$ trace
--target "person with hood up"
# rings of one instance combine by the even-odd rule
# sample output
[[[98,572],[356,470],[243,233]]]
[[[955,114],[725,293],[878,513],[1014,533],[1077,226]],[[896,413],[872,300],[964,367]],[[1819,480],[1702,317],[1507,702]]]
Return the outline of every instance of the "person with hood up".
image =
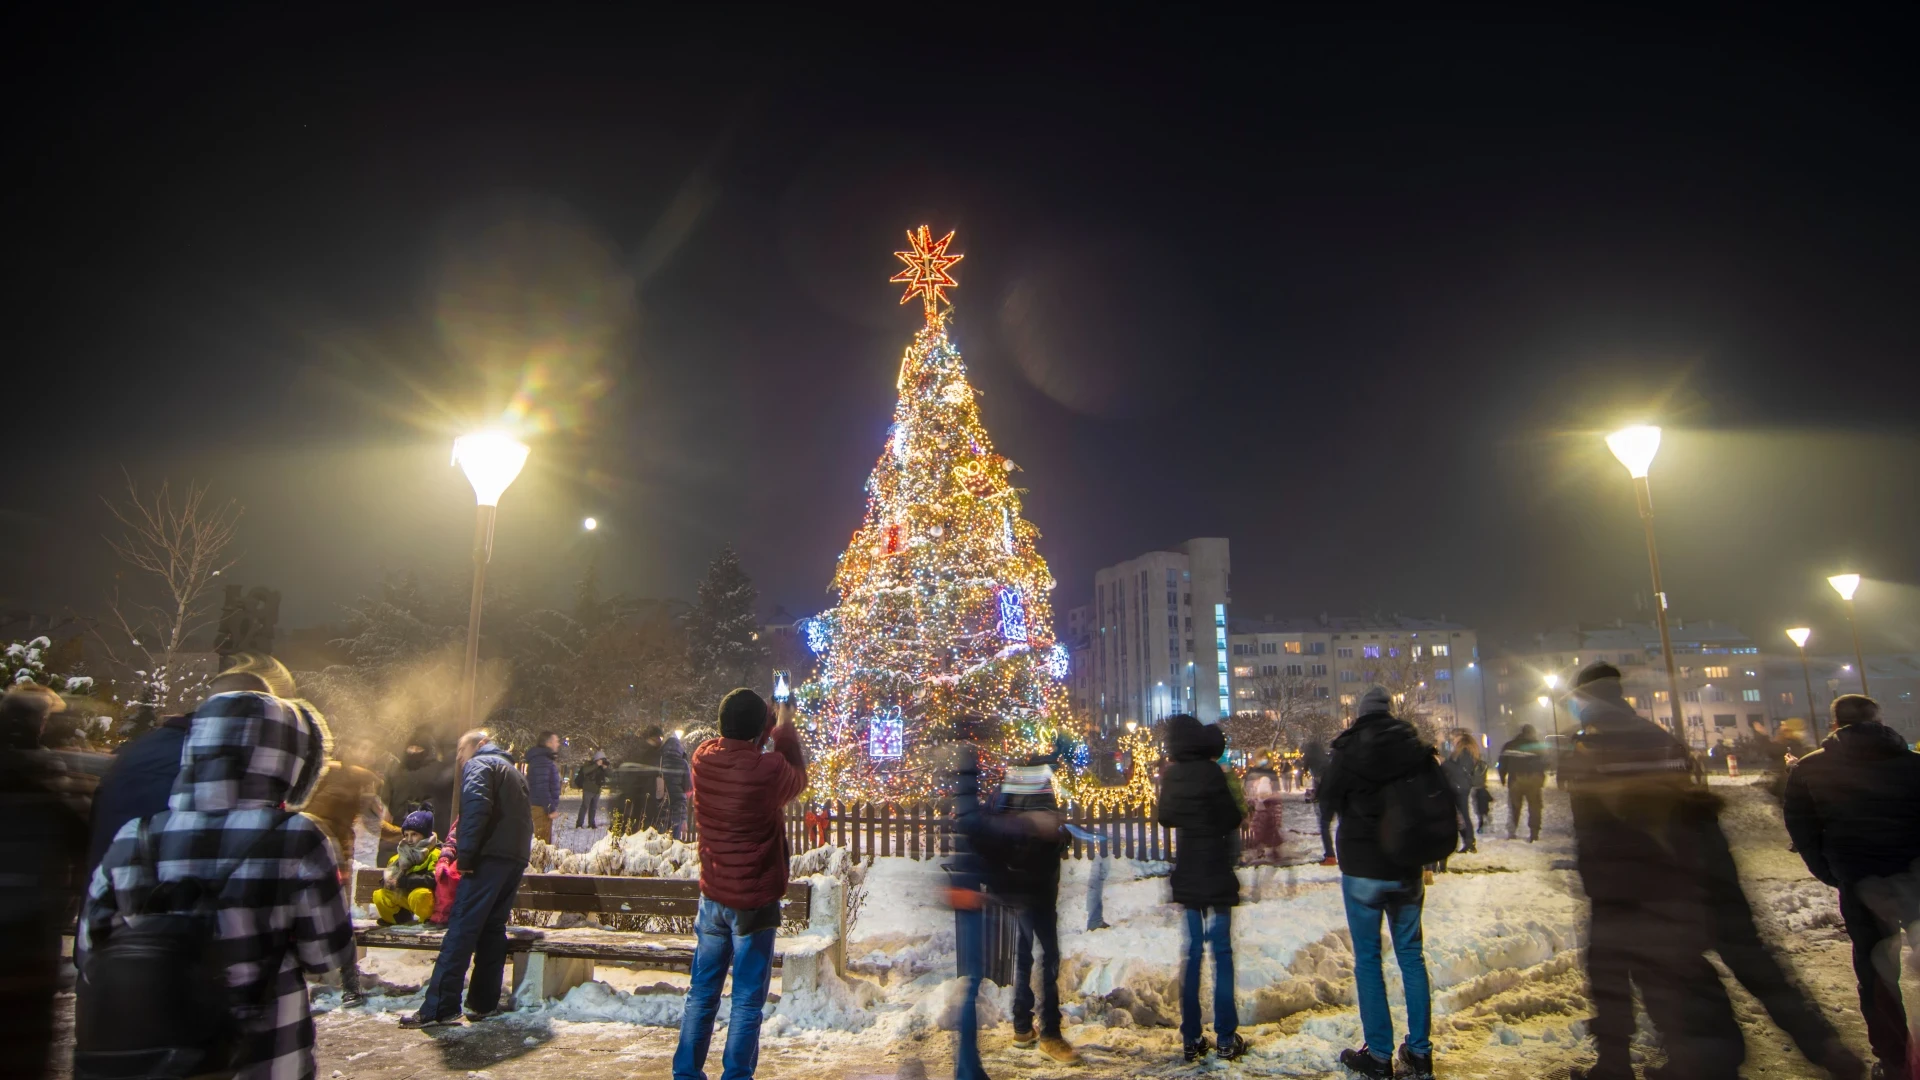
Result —
[[[465,1017],[476,1022],[499,1012],[507,948],[506,931],[518,885],[526,869],[533,839],[527,780],[487,730],[478,729],[463,735],[456,750],[461,779],[457,824],[458,838],[454,853],[459,882],[444,937],[419,1012],[400,1018],[401,1027],[416,1028],[458,1023],[463,984],[466,990]],[[473,968],[470,986],[465,983],[469,962]]]
[[[354,959],[353,929],[330,843],[318,824],[296,812],[314,790],[328,759],[330,737],[323,718],[306,704],[251,690],[225,691],[216,679],[214,693],[196,709],[167,811],[128,823],[117,833],[93,878],[78,927],[76,949],[83,974],[80,997],[89,995],[89,956],[146,909],[147,900],[161,884],[194,880],[224,884],[219,926],[237,1027],[236,1076],[244,1080],[305,1080],[315,1075],[313,1022],[309,1013],[306,976],[347,967]],[[144,1026],[118,1014],[113,1025],[127,1032]],[[82,1029],[90,1011],[84,1002],[75,1009]],[[78,1037],[83,1053],[93,1036],[83,1030]]]
[[[1246,1054],[1249,1045],[1238,1033],[1232,946],[1232,910],[1241,900],[1235,868],[1238,835],[1243,815],[1218,761],[1225,752],[1225,736],[1217,726],[1206,725],[1191,715],[1178,714],[1165,721],[1165,749],[1171,761],[1161,779],[1157,813],[1158,824],[1178,831],[1170,887],[1172,899],[1184,909],[1186,949],[1181,988],[1181,1030],[1185,1060],[1193,1062],[1213,1050],[1221,1060],[1232,1061]],[[1204,951],[1211,948],[1215,972],[1213,1011],[1217,1048],[1203,1038],[1199,994]]]
[[[408,816],[403,824],[396,854],[383,871],[383,885],[372,892],[371,899],[381,925],[392,925],[398,922],[429,922],[435,905],[436,870],[442,854],[442,845],[432,831],[432,815],[425,811],[416,811]]]
[[[723,988],[730,971],[733,979],[730,1020],[723,1056],[723,1080],[751,1080],[757,1067],[760,1028],[771,977],[775,933],[781,921],[780,902],[788,887],[790,853],[784,826],[784,809],[807,785],[807,764],[798,732],[791,720],[791,705],[783,702],[777,715],[753,689],[739,688],[728,693],[719,706],[719,737],[703,742],[692,764],[694,807],[698,829],[701,897],[696,917],[696,942],[673,1067],[674,1080],[702,1080]],[[763,754],[761,746],[771,734],[773,751]]]
[[[400,759],[388,770],[382,797],[388,812],[388,823],[397,826],[409,813],[424,808],[434,814],[435,834],[445,836],[452,823],[451,802],[454,796],[455,772],[452,763],[444,761],[432,729],[422,726],[412,731]],[[384,860],[392,854],[392,840],[383,840],[379,857]]]
[[[1900,988],[1902,932],[1920,923],[1920,754],[1913,753],[1900,733],[1881,722],[1879,704],[1863,694],[1837,696],[1831,706],[1833,730],[1819,749],[1801,758],[1788,774],[1784,806],[1785,824],[1797,851],[1814,877],[1839,891],[1839,910],[1852,945],[1853,965],[1870,1045],[1879,1062],[1875,1076],[1908,1080],[1911,1076],[1909,1030]]]
[[[573,776],[574,786],[581,791],[581,801],[576,820],[576,828],[597,828],[597,810],[599,801],[608,776],[607,756],[603,750],[595,750],[591,759],[577,767]]]
[[[1522,726],[1516,736],[1503,745],[1497,763],[1498,774],[1508,790],[1509,824],[1507,839],[1516,839],[1522,806],[1526,807],[1529,830],[1528,843],[1536,842],[1540,833],[1544,790],[1548,768],[1549,748],[1530,723]]]
[[[1456,795],[1460,820],[1461,852],[1470,853],[1477,851],[1474,817],[1475,801],[1479,794],[1485,793],[1487,766],[1480,756],[1478,746],[1470,735],[1462,733],[1455,740],[1453,751],[1443,764],[1446,776]],[[1483,824],[1485,815],[1483,810],[1480,815]]]
[[[1319,787],[1320,804],[1338,817],[1336,845],[1346,919],[1353,944],[1356,994],[1366,1044],[1341,1052],[1340,1063],[1365,1078],[1394,1077],[1394,1034],[1384,978],[1381,932],[1383,918],[1391,935],[1395,957],[1402,976],[1408,1026],[1407,1039],[1399,1048],[1400,1076],[1428,1080],[1433,1076],[1430,1037],[1431,991],[1424,955],[1422,924],[1424,888],[1421,866],[1404,866],[1389,857],[1382,839],[1387,807],[1386,786],[1409,775],[1433,757],[1434,749],[1422,741],[1414,725],[1391,715],[1391,695],[1375,685],[1360,696],[1351,726],[1333,741],[1328,767]]]
[[[1050,834],[1031,834],[1002,845],[996,892],[1017,916],[1012,1017],[1015,1047],[1024,1049],[1036,1046],[1049,1058],[1065,1064],[1077,1063],[1081,1056],[1062,1036],[1058,986],[1060,959],[1057,909],[1061,859],[1066,839],[1057,829]],[[1008,769],[994,806],[999,815],[1059,814],[1051,770],[1062,749],[1057,746],[1053,755],[1034,758]],[[1037,943],[1041,953],[1041,987],[1038,1032],[1034,1029],[1033,950]]]
[[[526,752],[526,775],[533,836],[545,843],[552,844],[553,815],[558,811],[561,793],[561,774],[556,760],[561,741],[559,735],[552,731],[541,731],[533,744]]]
[[[1633,1074],[1629,1048],[1635,1029],[1634,987],[1668,1054],[1667,1075],[1695,1080],[1734,1080],[1744,1059],[1744,1041],[1725,989],[1704,953],[1717,945],[1702,819],[1712,814],[1713,796],[1693,781],[1691,753],[1671,734],[1625,704],[1617,667],[1597,662],[1577,675],[1568,705],[1579,725],[1566,770],[1576,849],[1575,864],[1590,902],[1588,973],[1595,1016],[1590,1027],[1600,1058],[1592,1068],[1573,1072],[1586,1080],[1628,1080]]]

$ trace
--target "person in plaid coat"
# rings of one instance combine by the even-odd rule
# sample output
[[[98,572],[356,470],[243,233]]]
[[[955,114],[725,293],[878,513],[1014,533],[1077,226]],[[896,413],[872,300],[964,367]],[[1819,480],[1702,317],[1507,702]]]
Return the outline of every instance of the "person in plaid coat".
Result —
[[[236,1000],[259,1003],[235,1010],[241,1033],[239,1080],[307,1080],[315,1075],[314,1036],[305,976],[340,968],[354,960],[352,925],[330,844],[318,824],[290,810],[303,805],[326,766],[330,739],[323,718],[305,703],[244,691],[218,693],[204,701],[194,716],[167,811],[150,818],[145,849],[140,842],[140,820],[131,821],[116,834],[92,881],[79,926],[77,948],[82,955],[108,938],[160,882],[190,879],[232,882],[220,920],[221,938],[236,950],[227,975]],[[265,830],[279,837],[260,854],[242,859],[262,838]]]

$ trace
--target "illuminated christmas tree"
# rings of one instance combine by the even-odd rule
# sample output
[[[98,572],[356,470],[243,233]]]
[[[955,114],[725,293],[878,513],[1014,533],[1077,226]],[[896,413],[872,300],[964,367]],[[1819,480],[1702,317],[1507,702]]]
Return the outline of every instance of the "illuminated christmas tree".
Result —
[[[954,234],[935,240],[924,225],[908,234],[911,250],[895,253],[907,266],[891,280],[908,285],[902,303],[921,298],[926,321],[902,359],[897,385],[900,394],[885,446],[868,480],[866,517],[839,561],[834,580],[840,604],[807,626],[809,644],[821,657],[818,677],[801,695],[808,721],[816,796],[905,798],[931,789],[927,751],[950,736],[953,718],[973,712],[1000,720],[1003,751],[1040,748],[1065,716],[1066,649],[1055,642],[1049,594],[1055,582],[1035,547],[1039,532],[1021,516],[1020,493],[1010,480],[1018,466],[995,451],[983,426],[960,353],[949,336],[946,289],[958,286],[949,271],[963,256],[947,253]]]

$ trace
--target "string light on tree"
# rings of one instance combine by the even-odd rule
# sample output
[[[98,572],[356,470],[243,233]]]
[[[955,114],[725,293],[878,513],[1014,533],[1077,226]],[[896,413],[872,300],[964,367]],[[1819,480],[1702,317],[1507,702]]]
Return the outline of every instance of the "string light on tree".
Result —
[[[995,450],[980,417],[961,354],[949,333],[949,290],[959,286],[950,270],[964,257],[950,251],[954,233],[937,238],[923,225],[908,232],[908,249],[895,254],[906,267],[891,279],[907,286],[901,303],[921,298],[925,320],[901,359],[895,412],[868,482],[866,513],[835,568],[837,607],[804,627],[808,645],[821,657],[815,682],[797,695],[806,713],[816,798],[897,798],[928,791],[933,769],[927,751],[951,738],[954,719],[978,713],[1001,721],[1000,756],[1043,749],[1066,712],[1064,649],[1056,653],[1049,596],[1055,582],[1035,546],[1040,533],[1020,516],[1022,491],[1010,483],[1017,466]]]

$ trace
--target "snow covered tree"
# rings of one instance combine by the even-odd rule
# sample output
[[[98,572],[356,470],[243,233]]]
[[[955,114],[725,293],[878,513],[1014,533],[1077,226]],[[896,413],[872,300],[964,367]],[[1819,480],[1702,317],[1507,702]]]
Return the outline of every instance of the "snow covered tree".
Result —
[[[894,279],[908,284],[904,302],[920,296],[926,321],[903,356],[897,382],[899,396],[885,446],[868,480],[865,517],[839,561],[834,581],[840,603],[808,628],[821,645],[820,673],[803,695],[814,759],[815,791],[833,796],[897,797],[926,790],[931,771],[925,752],[950,736],[952,719],[971,712],[999,719],[1006,750],[1040,747],[1066,717],[1066,650],[1055,642],[1049,595],[1055,582],[1035,547],[1039,532],[1021,516],[1021,490],[1010,482],[1016,464],[996,451],[984,427],[960,352],[949,336],[944,289],[957,284],[947,270],[962,257],[947,252],[953,234],[936,240],[924,226],[908,234],[912,250],[896,253],[908,268]]]
[[[729,690],[742,686],[759,686],[767,681],[765,644],[759,640],[756,590],[730,545],[711,562],[706,576],[699,586],[697,603],[687,617],[687,664],[693,681],[714,705]]]

